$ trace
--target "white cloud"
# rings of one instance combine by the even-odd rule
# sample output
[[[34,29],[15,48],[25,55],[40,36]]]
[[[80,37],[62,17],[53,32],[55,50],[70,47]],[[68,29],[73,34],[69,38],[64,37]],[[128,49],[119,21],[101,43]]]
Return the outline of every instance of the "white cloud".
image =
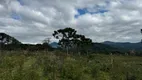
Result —
[[[140,31],[142,24],[142,1],[140,0],[41,0],[19,0],[22,2],[20,2],[16,0],[0,0],[0,32],[5,32],[15,37],[19,40],[23,42],[32,43],[39,43],[44,39],[47,37],[51,37],[53,31],[61,28],[70,27],[74,28],[79,31],[78,32],[78,33],[86,35],[86,36],[92,38],[94,42],[95,41],[100,42],[108,40],[111,41],[120,41],[124,42],[127,41],[134,42],[138,42],[140,41],[142,37],[141,36]],[[77,18],[73,17],[77,14],[79,14],[76,9],[82,9],[86,7],[89,12],[95,12],[99,9],[103,9],[108,10],[108,11],[109,12],[92,14],[88,13],[81,15]],[[18,19],[14,19],[11,17],[17,17],[18,15]],[[54,40],[53,37],[52,40]]]

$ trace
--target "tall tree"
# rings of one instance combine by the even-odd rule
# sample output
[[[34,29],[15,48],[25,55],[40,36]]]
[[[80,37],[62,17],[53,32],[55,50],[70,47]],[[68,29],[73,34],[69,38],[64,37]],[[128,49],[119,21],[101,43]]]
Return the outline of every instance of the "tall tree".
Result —
[[[60,29],[56,31],[54,31],[53,36],[57,39],[59,39],[59,43],[58,44],[64,49],[66,49],[68,55],[69,50],[72,46],[71,40],[72,41],[74,39],[74,35],[75,36],[77,31],[74,29],[70,28],[66,28],[64,29]]]
[[[54,31],[53,36],[57,39],[59,39],[59,43],[58,44],[64,49],[66,49],[68,55],[68,51],[72,49],[77,49],[78,53],[79,52],[84,49],[84,50],[88,50],[88,47],[92,44],[92,40],[88,38],[87,39],[84,35],[80,35],[76,33],[78,32],[74,29],[70,28],[66,28],[64,29],[60,29],[56,31]]]
[[[88,54],[89,49],[91,49],[92,45],[92,40],[90,38],[86,38],[84,35],[80,35],[76,34],[76,37],[74,39],[74,44],[75,44],[77,49],[78,49],[79,54],[80,52],[81,51],[86,52]]]

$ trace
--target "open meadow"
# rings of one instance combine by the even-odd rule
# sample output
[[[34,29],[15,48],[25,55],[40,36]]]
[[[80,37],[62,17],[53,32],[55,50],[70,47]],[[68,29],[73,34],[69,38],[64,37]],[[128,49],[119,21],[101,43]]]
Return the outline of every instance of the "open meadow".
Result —
[[[65,53],[58,51],[49,52],[43,51],[36,52],[18,51],[4,51],[0,53],[0,80],[142,80],[142,57],[130,56],[111,55],[95,54],[91,54],[87,56],[85,55],[81,56],[77,55],[66,55]]]

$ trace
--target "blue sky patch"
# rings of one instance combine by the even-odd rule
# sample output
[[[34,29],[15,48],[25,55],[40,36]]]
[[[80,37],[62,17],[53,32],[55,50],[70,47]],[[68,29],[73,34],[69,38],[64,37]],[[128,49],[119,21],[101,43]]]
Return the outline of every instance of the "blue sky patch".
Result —
[[[22,5],[24,5],[23,1],[21,0],[16,0]]]
[[[105,5],[101,5],[97,4],[99,5],[94,5],[94,7],[92,9],[95,11],[90,11],[89,8],[87,8],[77,9],[78,13],[78,14],[75,15],[75,18],[77,18],[82,15],[87,14],[102,14],[102,15],[107,12],[110,11],[106,8],[110,5],[110,1],[108,0],[106,0],[105,3]]]
[[[80,16],[81,15],[88,13],[88,12],[87,8],[83,8],[85,9],[79,9],[77,10]]]
[[[108,10],[102,9],[103,10],[98,10],[94,12],[89,12],[92,14],[102,14],[108,12]]]
[[[20,20],[21,19],[20,15],[17,14],[13,12],[11,15],[11,18],[16,20]]]
[[[87,8],[82,8],[84,9],[77,9],[77,10],[79,14],[75,15],[75,18],[77,18],[81,15],[83,15],[87,13],[88,13],[88,12]]]
[[[77,18],[82,15],[89,13],[90,14],[102,14],[107,12],[110,11],[104,8],[99,8],[97,9],[96,7],[96,11],[92,12],[88,11],[87,8],[82,8],[84,9],[77,9],[78,13],[76,16],[75,14],[75,18]],[[98,5],[98,7],[99,7],[99,6]]]
[[[104,2],[108,5],[110,5],[110,1],[108,0],[107,0]]]

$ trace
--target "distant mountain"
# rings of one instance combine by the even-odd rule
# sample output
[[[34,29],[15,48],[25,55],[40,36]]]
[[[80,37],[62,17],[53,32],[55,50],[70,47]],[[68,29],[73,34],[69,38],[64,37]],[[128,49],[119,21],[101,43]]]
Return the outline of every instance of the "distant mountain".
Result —
[[[92,51],[93,50],[95,52],[103,52],[108,51],[117,50],[117,48],[115,48],[106,44],[98,43],[93,43]],[[58,48],[59,46],[57,42],[53,42],[49,45],[54,48]]]
[[[51,44],[50,42],[50,46],[54,48],[58,48],[59,46],[57,42],[52,42]]]
[[[106,41],[102,43],[93,43],[92,51],[95,52],[106,52],[117,51],[124,52],[132,50],[141,51],[142,51],[142,43],[138,42],[140,43],[136,43],[124,42],[116,42]],[[53,47],[53,48],[57,48],[59,46],[57,42],[54,42],[49,45]]]
[[[92,46],[93,52],[104,52],[102,53],[106,52],[104,53],[109,52],[117,51],[119,50],[115,47],[111,46],[107,44],[99,43],[93,43],[93,48]]]
[[[138,42],[140,43],[136,43],[124,42],[116,42],[106,41],[102,43],[105,44],[106,44],[112,47],[118,48],[120,50],[125,50],[126,51],[131,50],[142,51],[142,43]]]

